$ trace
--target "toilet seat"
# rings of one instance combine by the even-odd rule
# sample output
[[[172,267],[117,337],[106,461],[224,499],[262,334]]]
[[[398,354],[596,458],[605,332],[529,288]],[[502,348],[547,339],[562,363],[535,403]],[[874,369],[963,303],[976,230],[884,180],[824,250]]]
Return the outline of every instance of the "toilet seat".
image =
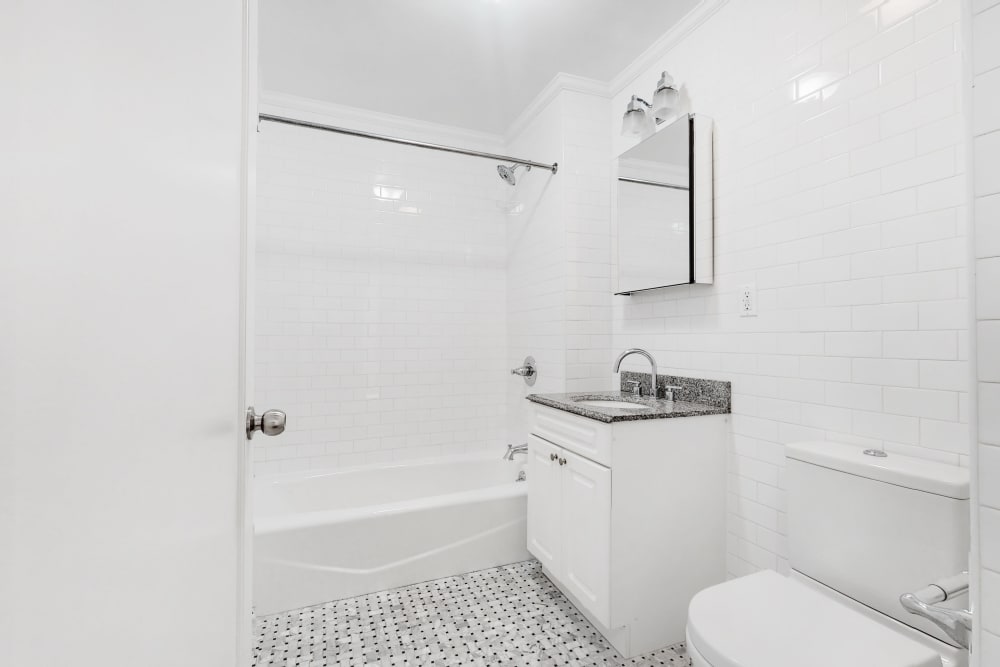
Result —
[[[698,593],[690,602],[687,632],[689,644],[713,667],[841,667],[845,665],[860,667],[941,667],[941,655],[929,648],[825,596],[821,593],[772,571],[763,571],[706,589]]]

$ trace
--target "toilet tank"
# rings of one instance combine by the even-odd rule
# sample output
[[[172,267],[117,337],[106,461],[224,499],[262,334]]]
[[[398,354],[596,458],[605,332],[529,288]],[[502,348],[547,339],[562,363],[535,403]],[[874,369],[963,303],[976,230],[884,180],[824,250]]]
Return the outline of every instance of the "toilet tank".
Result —
[[[863,454],[863,447],[833,442],[801,442],[786,447],[789,564],[796,571],[867,606],[954,645],[934,624],[906,612],[898,602],[899,595],[917,590],[944,577],[967,570],[970,538],[969,475],[966,468],[890,453],[884,459]],[[955,607],[968,606],[967,595],[948,602]]]

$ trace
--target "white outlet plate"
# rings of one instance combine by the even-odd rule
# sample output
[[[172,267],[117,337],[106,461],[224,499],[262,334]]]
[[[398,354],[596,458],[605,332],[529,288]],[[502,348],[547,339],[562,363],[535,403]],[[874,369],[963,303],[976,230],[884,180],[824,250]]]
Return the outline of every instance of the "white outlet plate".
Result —
[[[757,317],[757,292],[755,283],[748,283],[740,286],[738,294],[739,301],[738,306],[740,317]]]

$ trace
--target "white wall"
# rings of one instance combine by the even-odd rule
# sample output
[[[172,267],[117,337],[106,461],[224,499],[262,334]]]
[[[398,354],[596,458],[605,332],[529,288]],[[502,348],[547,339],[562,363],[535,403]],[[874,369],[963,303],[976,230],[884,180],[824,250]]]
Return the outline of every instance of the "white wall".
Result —
[[[650,92],[662,68],[670,71],[679,83],[688,109],[716,119],[716,283],[615,298],[613,349],[641,346],[653,352],[666,373],[732,380],[734,410],[729,503],[729,573],[736,576],[762,568],[786,569],[785,513],[783,444],[800,439],[837,439],[956,464],[967,464],[967,297],[960,57],[957,51],[960,0],[771,0],[767,2],[732,0],[614,95],[611,120],[617,154],[633,143],[616,135],[629,94]],[[736,291],[743,282],[757,284],[760,317],[738,318]]]
[[[509,367],[519,366],[527,355],[534,356],[538,373],[535,384],[530,387],[517,378],[512,378],[507,387],[508,417],[508,437],[511,442],[522,443],[527,440],[525,397],[529,393],[558,393],[566,390],[566,371],[566,225],[563,214],[564,173],[552,175],[533,172],[521,180],[516,189],[513,209],[508,217],[507,256],[508,284],[507,309],[508,323],[507,342]],[[563,162],[563,124],[561,99],[557,98],[532,116],[530,123],[508,146],[510,154],[543,156],[554,161]]]
[[[286,410],[290,428],[280,437],[254,439],[258,473],[382,462],[484,451],[504,451],[507,383],[506,326],[505,206],[512,190],[499,179],[494,164],[486,160],[264,122],[260,124],[258,168],[256,405]],[[425,136],[440,143],[469,144],[469,137]],[[412,129],[386,126],[383,133],[413,135]],[[356,118],[344,122],[324,121],[357,127]]]
[[[523,127],[508,142],[508,153],[559,161],[559,172],[554,176],[533,172],[519,184],[515,200],[523,206],[508,215],[508,357],[511,365],[519,365],[527,353],[535,357],[540,375],[532,388],[517,380],[508,385],[509,437],[513,443],[527,440],[524,396],[529,393],[554,393],[607,388],[611,375],[610,340],[610,257],[609,238],[610,174],[608,156],[611,141],[606,131],[608,100],[600,84],[560,74],[540,96]]]
[[[978,507],[980,586],[977,614],[981,629],[977,654],[981,666],[1000,664],[1000,485],[1000,420],[996,414],[1000,403],[1000,294],[996,291],[1000,282],[1000,39],[1000,3],[994,0],[972,2],[972,72],[974,80],[972,119],[974,176],[973,183],[975,232],[976,312],[977,326],[978,430]]]

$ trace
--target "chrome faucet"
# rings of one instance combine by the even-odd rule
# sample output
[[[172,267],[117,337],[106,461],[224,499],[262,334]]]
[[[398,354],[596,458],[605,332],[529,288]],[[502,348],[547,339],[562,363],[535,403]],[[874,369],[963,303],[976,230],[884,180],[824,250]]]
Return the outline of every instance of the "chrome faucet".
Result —
[[[969,648],[969,635],[972,629],[972,613],[967,609],[954,609],[943,607],[938,603],[951,599],[968,591],[969,585],[968,571],[943,579],[914,593],[906,593],[900,597],[900,603],[909,612],[926,618],[936,624],[952,639],[962,647]]]
[[[527,454],[528,448],[527,442],[523,444],[519,445],[508,444],[506,453],[503,457],[504,460],[510,461],[514,461],[514,455],[521,453]]]
[[[636,348],[632,348],[623,352],[617,359],[614,366],[614,372],[619,374],[621,364],[624,359],[630,355],[637,354],[645,357],[650,362],[652,377],[652,390],[651,394],[655,399],[658,395],[657,386],[657,365],[655,360],[651,354],[643,349]],[[641,395],[641,387],[636,387],[638,395]],[[634,389],[632,393],[636,393]]]

